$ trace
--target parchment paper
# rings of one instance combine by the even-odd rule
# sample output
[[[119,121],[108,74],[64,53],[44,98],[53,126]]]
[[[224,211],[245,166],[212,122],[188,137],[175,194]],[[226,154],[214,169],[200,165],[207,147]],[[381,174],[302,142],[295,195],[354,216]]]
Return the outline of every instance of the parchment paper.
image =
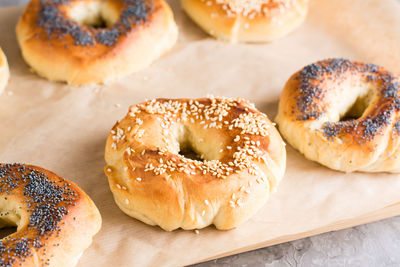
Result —
[[[286,175],[278,190],[264,207],[249,221],[240,227],[230,231],[218,231],[213,227],[206,228],[197,235],[192,231],[165,232],[156,227],[148,226],[123,214],[114,203],[103,169],[104,163],[103,156],[106,137],[115,121],[125,115],[129,105],[155,97],[200,97],[209,94],[248,98],[256,103],[259,109],[274,118],[281,89],[291,74],[308,63],[328,57],[344,57],[381,64],[395,72],[400,72],[400,6],[393,0],[312,0],[308,19],[297,31],[285,38],[269,44],[228,44],[211,39],[192,23],[182,12],[176,0],[171,1],[180,30],[179,42],[174,49],[149,68],[116,83],[105,86],[90,86],[77,88],[60,83],[49,82],[31,73],[21,58],[14,34],[14,27],[22,8],[0,9],[0,43],[9,59],[12,77],[6,92],[0,96],[0,162],[25,162],[45,167],[79,184],[95,201],[103,217],[103,228],[95,238],[93,244],[84,254],[78,266],[166,266],[190,264],[204,260],[372,221],[400,214],[400,175],[355,173],[348,174],[332,171],[308,160],[288,146],[288,159]]]

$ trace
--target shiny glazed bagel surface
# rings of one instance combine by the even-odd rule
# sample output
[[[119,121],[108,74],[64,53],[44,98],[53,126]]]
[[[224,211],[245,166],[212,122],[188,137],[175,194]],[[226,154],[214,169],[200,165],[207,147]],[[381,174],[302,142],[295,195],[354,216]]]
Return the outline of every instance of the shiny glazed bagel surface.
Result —
[[[92,237],[99,231],[101,224],[101,218],[98,210],[90,198],[75,184],[62,178],[51,172],[39,167],[19,164],[0,164],[0,228],[6,227],[17,226],[16,232],[0,240],[0,266],[43,266],[66,267],[75,266],[83,252],[92,242]]]
[[[276,120],[279,126],[279,130],[285,139],[309,159],[316,161],[330,168],[346,172],[358,171],[371,172],[400,172],[400,118],[399,77],[380,66],[351,61],[346,59],[328,59],[307,66],[293,75],[285,85],[280,101],[278,114]]]
[[[70,84],[77,85],[112,82],[148,66],[176,43],[178,33],[171,9],[164,0],[32,0],[25,9],[17,25],[17,38],[25,61],[41,76],[54,81],[64,81]]]
[[[202,28],[209,34],[219,39],[226,40],[233,42],[268,42],[283,37],[301,25],[307,15],[308,7],[308,0],[211,0],[181,0],[181,5],[188,15]]]
[[[203,98],[201,99],[158,99],[132,106],[127,116],[114,126],[107,140],[105,155],[107,164],[105,171],[117,205],[127,214],[150,225],[158,225],[165,230],[184,229],[197,229],[213,224],[219,229],[231,229],[246,221],[265,204],[270,193],[275,191],[284,174],[286,159],[285,147],[279,134],[267,116],[257,110],[245,100],[239,99],[235,100],[222,98]]]

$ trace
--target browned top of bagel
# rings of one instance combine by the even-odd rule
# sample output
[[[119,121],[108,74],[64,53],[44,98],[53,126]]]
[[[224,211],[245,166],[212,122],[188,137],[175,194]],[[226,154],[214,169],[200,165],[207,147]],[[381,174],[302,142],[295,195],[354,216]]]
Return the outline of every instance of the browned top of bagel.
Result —
[[[354,139],[354,143],[364,143],[370,141],[376,137],[385,126],[389,125],[395,113],[400,110],[399,86],[399,77],[391,73],[382,67],[377,65],[351,61],[346,59],[327,59],[307,66],[292,76],[285,87],[284,97],[286,101],[285,104],[285,113],[291,120],[307,122],[320,119],[329,111],[330,103],[325,100],[330,92],[335,91],[336,94],[346,94],[340,86],[345,80],[356,80],[364,84],[370,84],[376,88],[378,95],[375,102],[370,104],[360,118],[352,120],[336,121],[328,121],[323,126],[323,133],[329,138],[339,135],[351,135]],[[400,130],[398,121],[395,128],[397,132]]]
[[[39,167],[19,164],[0,164],[0,202],[2,207],[0,217],[3,226],[17,224],[18,228],[16,232],[0,240],[0,266],[40,266],[44,265],[59,266],[67,266],[76,263],[73,258],[78,256],[90,243],[92,235],[98,231],[101,223],[99,212],[87,195],[75,184],[62,178],[51,172]],[[11,222],[11,217],[14,213],[20,217],[19,222]]]
[[[222,9],[226,12],[228,17],[230,16],[234,17],[237,13],[251,18],[255,18],[258,15],[267,13],[273,9],[285,8],[291,4],[291,0],[254,0],[250,1],[246,0],[215,0],[216,4],[222,5]]]
[[[213,223],[219,229],[229,229],[235,227],[246,220],[265,203],[270,193],[275,191],[284,173],[286,158],[284,145],[277,131],[266,115],[260,112],[246,100],[210,97],[198,99],[156,99],[132,106],[126,117],[114,126],[107,140],[105,157],[107,164],[105,170],[117,204],[126,213],[149,224],[156,224],[166,230],[203,228]],[[191,147],[198,157],[189,157],[181,153]]]
[[[146,67],[168,50],[175,44],[178,32],[171,9],[164,0],[32,0],[27,6],[16,26],[17,39],[23,56],[25,60],[37,74],[53,81],[64,81],[70,84],[79,85],[98,83],[106,83],[114,81]]]
[[[202,1],[198,0],[181,0],[182,7],[193,20],[208,33],[218,38],[235,42],[268,42],[284,36],[299,26],[304,20],[306,16],[308,8],[308,0],[206,0]]]
[[[90,55],[92,57],[104,55],[110,52],[112,48],[117,46],[117,44],[122,45],[129,36],[134,34],[153,20],[155,15],[161,6],[161,0],[123,0],[107,1],[107,4],[118,12],[119,16],[118,20],[111,25],[105,28],[98,28],[80,23],[74,20],[69,14],[72,5],[82,2],[91,2],[84,0],[32,0],[26,8],[21,19],[21,23],[30,27],[27,30],[33,38],[49,46],[61,49],[69,48],[70,53],[75,56],[84,58]]]
[[[179,163],[186,165],[182,167],[188,170],[192,168],[191,164],[197,165],[196,171],[203,179],[205,174],[210,177],[221,178],[245,168],[252,168],[250,162],[262,160],[263,154],[279,152],[270,149],[269,129],[273,128],[266,116],[258,111],[248,102],[242,99],[230,100],[215,98],[203,98],[194,100],[188,99],[173,100],[169,99],[158,99],[132,106],[124,123],[131,124],[142,120],[149,126],[143,127],[143,132],[137,133],[138,138],[129,143],[128,137],[121,140],[120,132],[121,122],[113,128],[110,143],[112,147],[117,149],[121,146],[129,145],[137,151],[145,150],[134,161],[142,161],[143,165],[150,166],[149,158],[141,156],[148,154],[157,160],[160,154],[166,153],[172,158],[177,172]],[[140,136],[145,131],[152,131],[149,127],[158,116],[168,120],[176,120],[185,124],[193,125],[195,131],[203,130],[217,134],[215,138],[223,136],[223,146],[217,158],[203,158],[207,155],[199,155],[204,159],[213,160],[218,160],[219,164],[211,164],[206,167],[202,161],[188,159],[176,154],[170,154],[166,151],[160,151],[159,147],[171,147],[170,151],[174,150],[169,143],[162,139],[151,142],[139,142]],[[166,125],[165,130],[162,134],[164,138],[168,138],[169,131],[173,130]],[[134,153],[127,153],[126,156],[133,158]],[[163,145],[157,146],[157,141],[161,141]],[[186,117],[186,122],[183,121],[182,117]],[[127,125],[126,129],[133,129]],[[280,157],[280,152],[275,156]]]

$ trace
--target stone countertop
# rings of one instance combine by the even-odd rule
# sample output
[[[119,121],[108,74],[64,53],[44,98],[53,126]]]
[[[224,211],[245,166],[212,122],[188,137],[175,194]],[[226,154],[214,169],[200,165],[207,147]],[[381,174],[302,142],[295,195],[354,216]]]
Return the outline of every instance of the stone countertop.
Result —
[[[343,230],[323,234],[277,245],[219,259],[195,265],[197,267],[232,266],[343,266],[367,266],[372,267],[377,266],[400,266],[400,216]],[[0,6],[25,4],[29,0],[0,0]]]

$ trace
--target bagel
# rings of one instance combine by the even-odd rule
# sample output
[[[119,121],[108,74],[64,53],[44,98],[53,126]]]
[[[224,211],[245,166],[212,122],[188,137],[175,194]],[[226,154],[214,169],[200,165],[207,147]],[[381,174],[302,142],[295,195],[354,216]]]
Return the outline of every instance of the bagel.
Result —
[[[282,37],[288,34],[300,25],[304,20],[307,14],[308,8],[308,0],[181,0],[181,5],[188,15],[202,28],[208,33],[216,38],[233,42],[269,42]]]
[[[0,164],[0,228],[16,226],[18,231],[0,240],[0,266],[12,267],[17,266],[51,266],[64,267],[75,266],[84,250],[91,244],[93,235],[99,231],[101,223],[101,218],[98,210],[90,198],[75,184],[62,178],[51,172],[35,166],[16,164]]]
[[[37,74],[53,81],[63,81],[73,85],[80,85],[96,83],[109,83],[149,66],[152,62],[173,46],[177,39],[177,29],[171,9],[164,0],[32,0],[27,6],[16,27],[18,42],[25,60]]]
[[[278,114],[276,118],[281,133],[286,140],[309,159],[320,163],[332,169],[347,172],[359,171],[368,172],[400,172],[400,118],[399,77],[380,66],[351,61],[346,59],[327,59],[307,66],[293,75],[285,85],[280,100]]]
[[[8,82],[10,74],[9,73],[9,69],[6,56],[5,56],[3,52],[0,47],[0,94],[3,92]]]
[[[106,165],[105,172],[108,177],[110,187],[117,204],[123,212],[150,225],[158,225],[163,229],[169,231],[179,228],[188,230],[202,228],[214,223],[217,229],[224,230],[234,228],[245,221],[264,205],[270,193],[275,191],[284,174],[286,159],[286,151],[281,137],[267,117],[246,101],[241,99],[211,98],[197,99],[156,99],[132,106],[124,119],[113,127],[107,141],[105,152]]]

